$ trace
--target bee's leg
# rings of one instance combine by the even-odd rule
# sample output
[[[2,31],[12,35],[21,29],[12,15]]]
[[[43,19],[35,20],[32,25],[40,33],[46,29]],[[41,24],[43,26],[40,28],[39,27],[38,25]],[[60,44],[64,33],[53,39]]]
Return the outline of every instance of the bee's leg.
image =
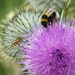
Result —
[[[54,25],[53,24],[52,20],[51,22],[48,22],[49,27],[50,26]]]
[[[56,17],[54,20],[57,22],[57,21]]]

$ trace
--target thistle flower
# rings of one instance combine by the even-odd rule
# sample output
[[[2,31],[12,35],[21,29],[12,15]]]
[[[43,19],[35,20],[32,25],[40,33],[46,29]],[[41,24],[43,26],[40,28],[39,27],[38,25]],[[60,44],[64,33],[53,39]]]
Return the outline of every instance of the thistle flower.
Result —
[[[21,13],[15,16],[14,17],[10,22],[9,21],[6,28],[4,33],[5,33],[5,36],[4,36],[4,45],[6,50],[7,50],[7,53],[13,56],[20,50],[18,49],[18,45],[16,45],[15,47],[14,47],[15,44],[14,44],[15,42],[18,38],[23,38],[21,36],[23,36],[24,32],[25,34],[28,34],[29,31],[31,30],[35,23],[38,23],[40,20],[39,20],[41,16],[41,12],[25,11],[20,13]],[[20,41],[21,42],[21,41]],[[12,46],[12,47],[11,47]],[[14,48],[13,47],[14,47]]]
[[[21,60],[20,64],[24,64],[25,65],[23,69],[22,69],[23,71],[27,69],[29,71],[27,72],[31,74],[29,75],[75,75],[75,27],[73,26],[70,27],[70,22],[60,22],[62,23],[56,22],[58,23],[54,23],[52,27],[50,26],[46,27],[48,28],[36,27],[34,30],[34,34],[32,34],[32,35],[29,39],[28,37],[29,41],[28,39],[29,44],[27,46],[27,44],[23,42],[23,53],[21,57],[26,59],[22,61]]]

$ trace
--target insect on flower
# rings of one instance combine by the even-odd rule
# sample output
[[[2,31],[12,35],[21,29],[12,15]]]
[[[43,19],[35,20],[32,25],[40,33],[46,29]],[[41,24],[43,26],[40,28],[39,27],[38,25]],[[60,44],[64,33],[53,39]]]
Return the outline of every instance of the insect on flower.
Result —
[[[15,40],[14,41],[12,44],[9,48],[10,50],[13,49],[13,48],[21,43],[22,39],[23,38],[19,37]]]
[[[50,27],[49,25],[45,30],[43,27],[36,27],[34,32],[30,38],[28,40],[29,44],[25,42],[23,42],[23,46],[21,47],[20,47],[22,51],[25,54],[20,54],[23,55],[19,57],[24,58],[26,57],[26,59],[23,59],[20,63],[20,64],[25,65],[22,69],[25,73],[25,75],[28,73],[30,73],[30,75],[75,75],[75,26],[73,26],[73,21],[71,27],[70,24],[72,22],[68,21],[64,21],[62,20],[60,24],[60,21],[56,22],[53,23],[53,26]],[[25,70],[28,70],[28,72],[25,72]],[[36,30],[37,28],[37,32]]]
[[[41,24],[46,28],[47,28],[47,24],[52,25],[55,20],[56,22],[58,17],[59,19],[59,15],[55,8],[51,8],[53,9],[49,9],[46,13],[44,13],[41,19]]]

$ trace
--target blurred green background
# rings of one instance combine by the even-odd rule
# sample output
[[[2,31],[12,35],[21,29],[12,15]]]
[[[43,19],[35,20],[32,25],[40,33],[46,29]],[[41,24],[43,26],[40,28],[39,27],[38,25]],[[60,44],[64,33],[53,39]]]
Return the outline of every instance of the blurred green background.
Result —
[[[6,16],[9,12],[10,11],[14,9],[14,8],[19,6],[23,4],[24,1],[22,0],[0,0],[0,20]]]
[[[43,0],[43,3],[40,3],[41,1],[40,0],[37,1],[37,0],[31,0],[31,1],[30,0],[0,0],[0,22],[2,19],[5,18],[9,13],[12,10],[14,11],[14,9],[19,8],[20,6],[25,6],[34,3],[33,6],[35,5],[35,2],[34,1],[36,1],[36,3],[39,2],[40,5],[41,7],[41,4],[44,4],[45,1]],[[75,14],[74,13],[75,12],[75,0],[71,0],[71,2],[70,2],[69,11],[68,11],[68,16],[70,16],[71,15],[71,17],[74,17],[75,18]],[[63,6],[66,5],[68,0],[65,0],[64,3],[62,2],[63,4],[60,5],[61,7],[58,7],[58,11],[61,12],[61,10],[65,8],[65,6]],[[57,7],[58,5],[57,4],[58,4],[58,1],[63,1],[63,0],[57,0],[54,2],[54,6],[56,6]],[[36,5],[35,7],[37,8],[38,6]],[[30,2],[32,2],[30,3]],[[51,0],[50,0],[51,1]],[[50,4],[49,4],[50,5]],[[56,5],[55,4],[56,4]],[[48,5],[47,5],[48,6]],[[44,8],[45,9],[45,8]]]

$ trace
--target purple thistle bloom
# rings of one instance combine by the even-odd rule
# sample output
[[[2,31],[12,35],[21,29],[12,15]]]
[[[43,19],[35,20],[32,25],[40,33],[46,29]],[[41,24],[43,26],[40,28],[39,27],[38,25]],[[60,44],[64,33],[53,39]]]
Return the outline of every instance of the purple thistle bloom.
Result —
[[[30,38],[29,38],[28,42],[29,42],[28,47],[25,42],[25,46],[23,42],[23,48],[24,46],[23,52],[27,54],[26,55],[22,55],[23,58],[27,58],[21,62],[21,64],[25,64],[24,68],[22,69],[25,70],[27,69],[30,74],[31,75],[75,75],[75,27],[73,26],[70,27],[70,23],[68,22],[63,22],[60,24],[61,23],[56,23],[52,26],[48,26],[47,29],[42,27],[36,27],[34,32]]]

